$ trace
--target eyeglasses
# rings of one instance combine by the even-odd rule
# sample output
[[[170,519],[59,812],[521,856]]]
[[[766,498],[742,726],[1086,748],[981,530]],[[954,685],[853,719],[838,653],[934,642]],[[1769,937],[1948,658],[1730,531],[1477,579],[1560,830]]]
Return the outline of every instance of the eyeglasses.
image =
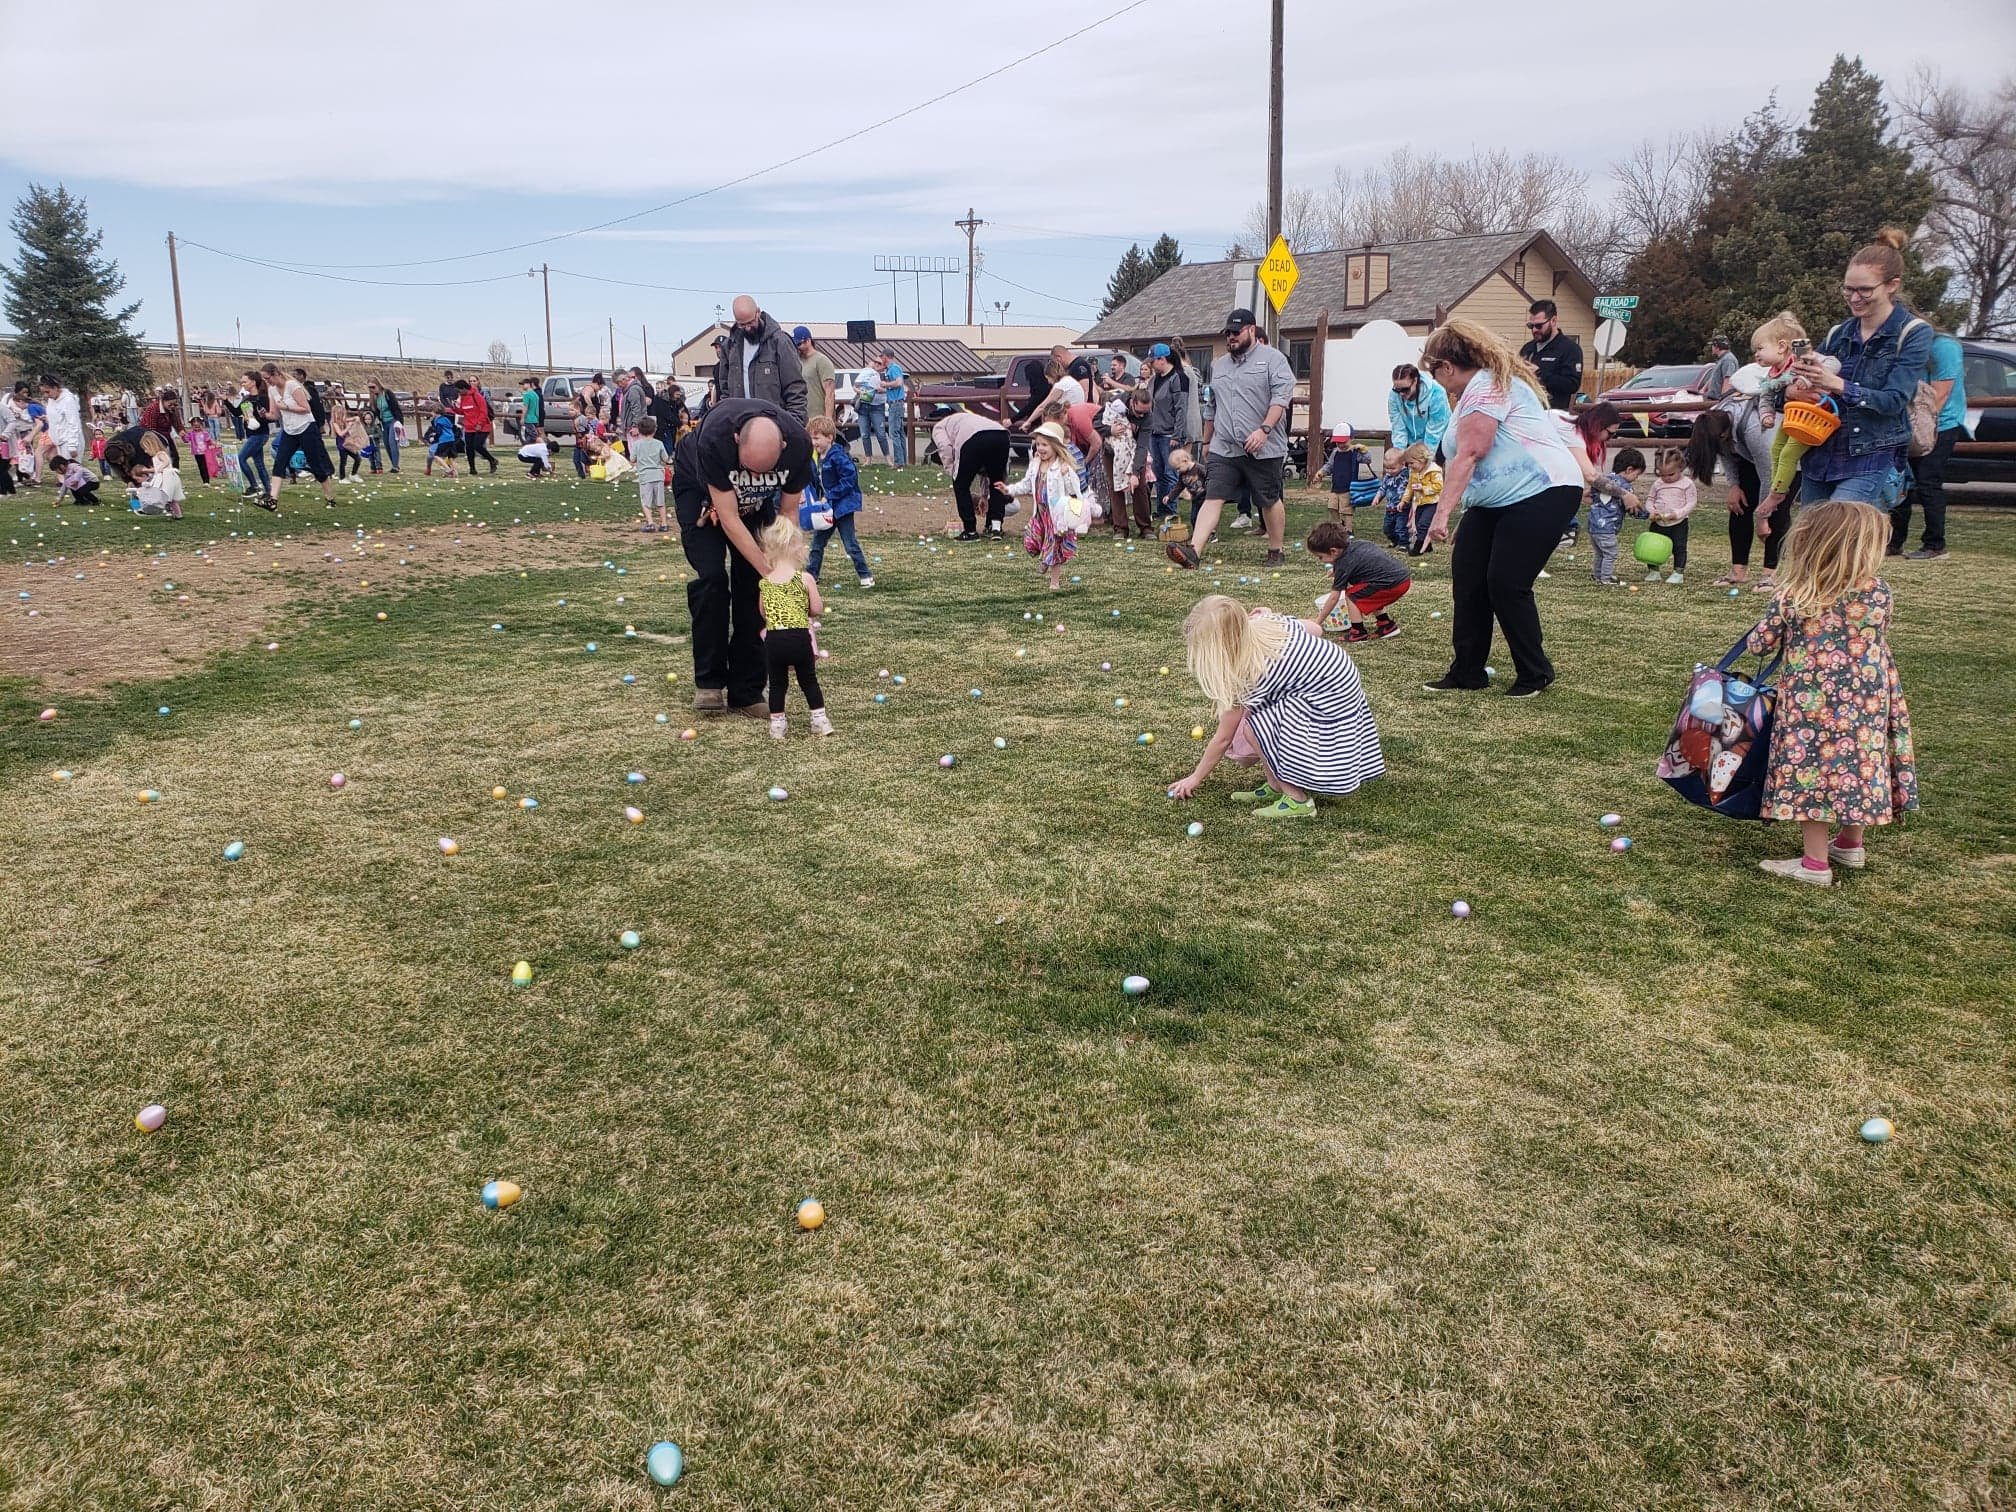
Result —
[[[1864,298],[1870,298],[1882,290],[1884,285],[1862,286],[1842,284],[1841,289],[1842,294],[1849,299]]]
[[[1431,377],[1442,368],[1450,365],[1448,359],[1438,359],[1424,358],[1421,365]]]

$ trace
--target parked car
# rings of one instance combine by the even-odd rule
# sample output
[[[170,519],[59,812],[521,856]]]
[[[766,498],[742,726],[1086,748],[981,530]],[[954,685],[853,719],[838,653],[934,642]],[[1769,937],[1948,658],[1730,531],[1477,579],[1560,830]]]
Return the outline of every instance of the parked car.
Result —
[[[978,375],[952,382],[922,385],[916,391],[917,397],[928,403],[976,406],[998,416],[1004,403],[1011,411],[1025,403],[1031,389],[1030,376],[1040,372],[1050,358],[1047,348],[1044,352],[1014,355],[1003,373]],[[1093,363],[1095,371],[1103,376],[1114,354],[1130,357],[1130,373],[1138,373],[1138,360],[1110,349],[1074,349],[1073,360],[1083,356]]]
[[[1604,391],[1597,398],[1617,405],[1624,413],[1619,437],[1643,438],[1647,433],[1638,416],[1643,415],[1653,437],[1684,437],[1690,435],[1695,411],[1669,415],[1658,408],[1661,402],[1671,403],[1703,400],[1711,363],[1657,365],[1644,370],[1621,386]]]
[[[585,372],[548,375],[542,382],[541,387],[543,404],[542,427],[548,435],[571,435],[575,413],[574,399],[587,385],[593,375]]]
[[[1982,398],[2016,399],[2016,343],[1962,340],[1963,380],[1969,405]],[[1944,478],[1950,483],[2016,484],[2016,455],[1990,456],[1958,454],[1950,458]],[[1970,414],[1978,415],[1971,436],[1974,441],[2016,443],[2016,408],[1970,409]]]

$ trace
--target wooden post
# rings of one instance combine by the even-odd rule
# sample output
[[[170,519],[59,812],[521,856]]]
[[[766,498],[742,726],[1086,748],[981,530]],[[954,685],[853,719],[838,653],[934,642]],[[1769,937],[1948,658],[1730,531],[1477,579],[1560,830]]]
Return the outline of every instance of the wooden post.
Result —
[[[551,373],[553,369],[553,359],[550,293],[550,268],[543,263],[541,267],[542,284],[544,296],[547,372]]]
[[[1325,349],[1329,338],[1330,313],[1325,305],[1318,311],[1311,353],[1309,387],[1309,405],[1305,454],[1308,465],[1308,475],[1304,483],[1313,484],[1327,458],[1324,448],[1329,430],[1323,423],[1324,371]],[[1346,500],[1346,519],[1349,520],[1348,494]]]
[[[175,235],[172,231],[166,236],[171,268],[171,283],[177,335],[177,384],[181,407],[186,417],[189,405],[186,374],[186,344]]]

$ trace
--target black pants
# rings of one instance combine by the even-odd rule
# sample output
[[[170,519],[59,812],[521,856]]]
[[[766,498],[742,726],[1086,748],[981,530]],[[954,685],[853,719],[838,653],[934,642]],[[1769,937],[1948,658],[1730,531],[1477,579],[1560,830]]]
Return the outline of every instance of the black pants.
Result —
[[[498,469],[497,459],[489,452],[488,445],[490,435],[487,431],[479,433],[467,433],[464,438],[465,452],[469,468],[473,477],[478,456],[482,456],[489,464],[489,470],[493,475]]]
[[[1512,654],[1519,684],[1536,687],[1552,681],[1556,671],[1546,654],[1532,585],[1580,504],[1581,488],[1564,484],[1503,508],[1466,508],[1452,546],[1450,566],[1453,601],[1452,659],[1447,678],[1460,685],[1481,688],[1489,683],[1485,671],[1495,620]]]
[[[11,496],[16,492],[11,461],[4,457],[0,457],[0,496]]]
[[[1755,532],[1754,512],[1761,499],[1764,481],[1748,459],[1737,458],[1733,460],[1736,482],[1747,500],[1742,510],[1729,514],[1729,535],[1732,566],[1748,567]],[[1763,571],[1776,571],[1785,539],[1790,531],[1793,511],[1799,496],[1801,478],[1796,473],[1786,498],[1766,521],[1769,532],[1764,538]]]
[[[684,553],[696,576],[687,586],[696,689],[725,689],[729,705],[737,708],[759,703],[764,699],[765,668],[757,572],[731,545],[725,532],[711,520],[702,523],[710,498],[700,479],[697,427],[675,449],[673,501]],[[756,513],[741,517],[752,534],[757,534],[777,516],[774,501]]]
[[[284,434],[276,447],[273,471],[277,477],[294,471],[297,460],[319,483],[327,480],[334,472],[320,431],[313,426],[297,435]]]
[[[1908,537],[1914,497],[1923,505],[1924,519],[1921,548],[1930,551],[1944,551],[1946,547],[1945,523],[1944,474],[1956,444],[1965,437],[1964,427],[1952,427],[1940,431],[1930,452],[1911,461],[1915,484],[1891,513],[1892,530],[1889,550],[1894,553],[1904,550]]]
[[[816,659],[809,629],[771,629],[763,639],[764,653],[768,671],[768,707],[772,716],[784,713],[791,674],[795,671],[809,710],[823,710],[825,703],[816,672]]]
[[[72,500],[78,504],[90,506],[98,503],[97,496],[100,484],[95,480],[91,480],[71,491]]]
[[[339,447],[338,458],[338,480],[352,473],[361,476],[364,470],[364,463],[360,453]]]
[[[963,529],[970,532],[976,529],[976,509],[971,493],[974,482],[983,477],[987,480],[986,515],[990,529],[999,527],[1003,518],[1003,499],[992,487],[993,482],[1006,482],[1010,458],[1011,434],[1003,429],[977,433],[969,438],[960,450],[958,469],[953,483],[956,505]]]
[[[1668,571],[1683,573],[1687,563],[1688,539],[1690,520],[1684,520],[1668,525],[1654,523],[1647,525],[1647,532],[1665,536],[1673,542],[1671,554],[1666,565]]]

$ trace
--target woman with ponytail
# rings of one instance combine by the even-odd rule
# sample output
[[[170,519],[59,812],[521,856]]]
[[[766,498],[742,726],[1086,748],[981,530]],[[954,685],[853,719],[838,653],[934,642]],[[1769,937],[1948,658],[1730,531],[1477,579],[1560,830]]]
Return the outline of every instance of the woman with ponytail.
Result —
[[[1912,404],[1918,384],[1927,374],[1935,332],[1924,320],[1913,317],[1898,297],[1905,268],[1901,254],[1909,235],[1898,227],[1887,227],[1851,258],[1841,286],[1850,314],[1811,352],[1796,358],[1792,368],[1799,378],[1837,405],[1841,422],[1832,435],[1806,453],[1801,470],[1806,497],[1815,502],[1831,498],[1869,504],[1887,513],[1901,501],[1911,480],[1908,462]],[[1760,531],[1769,530],[1762,505],[1757,512]],[[1838,358],[1840,370],[1834,373],[1822,358]]]

